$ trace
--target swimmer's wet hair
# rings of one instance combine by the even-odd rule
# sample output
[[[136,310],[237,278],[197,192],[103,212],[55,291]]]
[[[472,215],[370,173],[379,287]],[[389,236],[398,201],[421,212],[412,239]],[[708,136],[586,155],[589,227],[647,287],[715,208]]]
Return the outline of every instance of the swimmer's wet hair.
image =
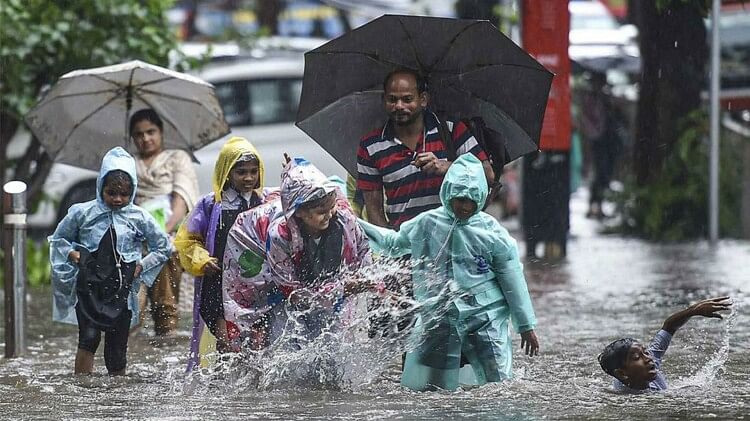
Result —
[[[598,360],[602,369],[608,374],[615,377],[614,370],[623,368],[629,349],[633,344],[639,342],[632,338],[622,338],[611,343],[604,348],[603,352],[598,355]]]

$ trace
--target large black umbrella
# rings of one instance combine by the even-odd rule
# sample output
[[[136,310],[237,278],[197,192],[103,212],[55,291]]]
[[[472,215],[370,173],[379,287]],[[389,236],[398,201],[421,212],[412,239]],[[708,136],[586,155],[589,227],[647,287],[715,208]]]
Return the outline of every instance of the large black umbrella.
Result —
[[[384,78],[392,71],[401,68],[411,68],[427,78],[430,96],[430,109],[441,115],[457,119],[481,117],[489,128],[502,134],[508,158],[513,159],[537,149],[550,86],[553,75],[488,21],[482,21],[413,16],[385,15],[366,24],[305,54],[305,69],[301,101],[297,116],[297,125],[323,147],[352,174],[356,174],[356,151],[360,138],[372,129],[383,126],[387,118],[382,99]]]

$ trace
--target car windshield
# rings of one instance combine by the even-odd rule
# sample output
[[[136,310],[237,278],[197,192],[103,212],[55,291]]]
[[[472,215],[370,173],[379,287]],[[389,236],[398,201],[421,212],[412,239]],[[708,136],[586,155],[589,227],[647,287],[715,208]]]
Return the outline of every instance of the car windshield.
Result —
[[[264,79],[223,82],[215,84],[217,97],[224,111],[227,122],[232,126],[243,126],[294,122],[300,99],[302,80],[298,78],[280,78],[278,79]]]

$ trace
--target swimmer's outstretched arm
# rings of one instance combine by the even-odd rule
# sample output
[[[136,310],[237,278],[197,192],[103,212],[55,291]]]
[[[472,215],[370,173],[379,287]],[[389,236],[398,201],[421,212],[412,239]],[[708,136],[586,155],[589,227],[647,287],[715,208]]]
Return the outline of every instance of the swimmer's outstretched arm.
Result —
[[[724,296],[703,300],[693,304],[687,308],[673,314],[666,319],[663,325],[662,329],[674,335],[676,331],[686,323],[688,319],[694,316],[698,316],[722,319],[722,315],[718,313],[720,311],[729,310],[732,304],[730,297]]]

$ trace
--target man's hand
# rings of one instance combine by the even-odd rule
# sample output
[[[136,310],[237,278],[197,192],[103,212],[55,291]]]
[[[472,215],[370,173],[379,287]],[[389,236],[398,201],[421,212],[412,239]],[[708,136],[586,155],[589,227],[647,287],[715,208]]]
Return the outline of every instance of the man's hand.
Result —
[[[216,258],[211,258],[205,265],[204,263],[203,270],[205,275],[214,275],[218,274],[221,270],[221,267],[220,267]]]
[[[694,316],[699,316],[722,319],[723,318],[721,314],[717,313],[719,311],[730,310],[732,303],[729,296],[722,297],[719,297],[707,299],[696,303],[690,306],[689,309]]]
[[[539,345],[538,340],[533,329],[522,333],[521,334],[521,348],[524,349],[525,347],[525,354],[531,356],[537,355],[538,357]]]
[[[415,166],[423,172],[429,174],[444,175],[447,171],[451,163],[448,161],[438,159],[434,153],[430,152],[424,152],[418,154],[412,163]]]
[[[75,264],[77,265],[80,261],[80,252],[76,250],[71,250],[73,251],[70,251],[68,256],[70,261]]]
[[[136,264],[133,277],[136,278],[140,275],[143,269],[142,265],[140,264]]]

